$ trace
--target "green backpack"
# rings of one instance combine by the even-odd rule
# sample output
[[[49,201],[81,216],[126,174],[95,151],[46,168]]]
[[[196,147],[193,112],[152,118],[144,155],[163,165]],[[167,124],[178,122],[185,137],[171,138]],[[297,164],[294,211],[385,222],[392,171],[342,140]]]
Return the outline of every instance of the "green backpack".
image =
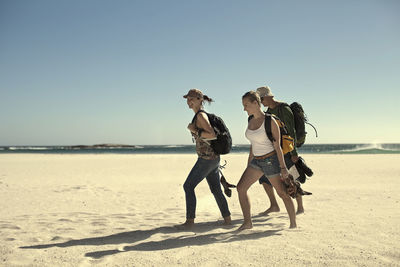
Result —
[[[313,127],[314,130],[316,134],[316,137],[318,137],[316,128],[310,123],[309,123],[306,115],[301,105],[297,102],[293,102],[293,103],[289,105],[286,103],[282,103],[279,107],[279,113],[281,113],[280,109],[285,106],[291,107],[290,108],[294,116],[295,127],[296,135],[296,142],[295,146],[297,147],[301,147],[305,142],[307,132],[305,130],[305,125],[306,123]]]

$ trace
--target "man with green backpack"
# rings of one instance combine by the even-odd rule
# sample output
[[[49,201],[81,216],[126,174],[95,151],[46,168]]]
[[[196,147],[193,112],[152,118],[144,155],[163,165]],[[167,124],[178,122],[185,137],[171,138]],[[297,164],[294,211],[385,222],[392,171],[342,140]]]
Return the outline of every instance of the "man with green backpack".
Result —
[[[286,103],[276,101],[273,94],[268,86],[257,88],[257,92],[260,96],[262,104],[268,108],[266,112],[277,116],[285,125],[290,136],[294,139],[295,149],[290,152],[292,160],[295,164],[300,176],[298,179],[301,183],[305,183],[305,173],[308,177],[313,175],[312,169],[308,168],[303,159],[299,157],[296,148],[304,144],[306,132],[304,124],[306,120],[304,113],[300,104],[295,102],[290,106]],[[260,184],[262,184],[270,200],[270,207],[261,215],[266,215],[271,212],[276,212],[280,211],[272,186],[266,177],[262,176],[259,180]],[[304,209],[301,195],[297,195],[296,199],[298,208],[297,210],[297,214],[303,213]]]

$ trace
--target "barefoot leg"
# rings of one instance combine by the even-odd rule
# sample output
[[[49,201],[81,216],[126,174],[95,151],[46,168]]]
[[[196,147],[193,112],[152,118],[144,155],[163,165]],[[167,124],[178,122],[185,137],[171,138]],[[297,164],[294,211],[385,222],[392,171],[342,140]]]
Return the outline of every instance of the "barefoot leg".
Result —
[[[297,227],[296,220],[296,215],[294,206],[293,202],[291,198],[286,192],[284,189],[280,176],[269,179],[271,183],[277,192],[278,194],[282,199],[285,205],[290,221],[290,228],[295,228]]]
[[[252,167],[247,167],[242,176],[237,186],[237,189],[240,203],[244,219],[243,225],[237,230],[241,230],[248,229],[252,228],[251,213],[250,208],[251,210],[249,198],[247,192],[251,185],[256,182],[261,175],[262,175],[262,171],[254,168]]]
[[[275,197],[274,189],[273,189],[272,185],[266,183],[262,183],[262,184],[265,190],[270,201],[270,207],[265,211],[259,214],[263,216],[267,215],[272,212],[279,212],[280,210],[277,201]]]
[[[189,230],[193,228],[194,224],[194,219],[187,219],[185,222],[185,223],[174,226],[179,230]]]

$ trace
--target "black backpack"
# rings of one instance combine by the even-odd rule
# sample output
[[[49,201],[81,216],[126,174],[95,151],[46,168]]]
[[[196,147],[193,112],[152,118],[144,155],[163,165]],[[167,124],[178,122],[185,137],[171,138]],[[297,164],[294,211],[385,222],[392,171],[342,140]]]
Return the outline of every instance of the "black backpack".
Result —
[[[211,140],[210,144],[213,149],[215,153],[220,155],[229,153],[232,147],[232,139],[229,130],[222,119],[214,114],[208,113],[203,110],[199,110],[195,115],[192,121],[192,123],[194,122],[196,118],[198,113],[203,112],[207,114],[210,123],[214,130],[217,139],[213,140]]]
[[[282,103],[279,108],[286,106],[289,106],[294,116],[294,120],[296,135],[296,147],[300,147],[304,144],[306,137],[307,132],[305,130],[305,125],[306,123],[313,127],[316,133],[316,137],[318,137],[316,128],[310,123],[309,123],[306,115],[301,105],[297,102],[293,102],[293,103],[289,105],[286,103]]]

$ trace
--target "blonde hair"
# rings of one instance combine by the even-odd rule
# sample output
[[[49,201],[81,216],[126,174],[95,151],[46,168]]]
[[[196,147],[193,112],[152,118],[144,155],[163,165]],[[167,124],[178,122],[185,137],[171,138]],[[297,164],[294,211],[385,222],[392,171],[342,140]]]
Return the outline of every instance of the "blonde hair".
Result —
[[[251,102],[257,101],[255,102],[259,103],[257,104],[261,106],[261,101],[260,97],[258,93],[254,91],[250,91],[246,93],[242,96],[242,99],[248,98]]]

